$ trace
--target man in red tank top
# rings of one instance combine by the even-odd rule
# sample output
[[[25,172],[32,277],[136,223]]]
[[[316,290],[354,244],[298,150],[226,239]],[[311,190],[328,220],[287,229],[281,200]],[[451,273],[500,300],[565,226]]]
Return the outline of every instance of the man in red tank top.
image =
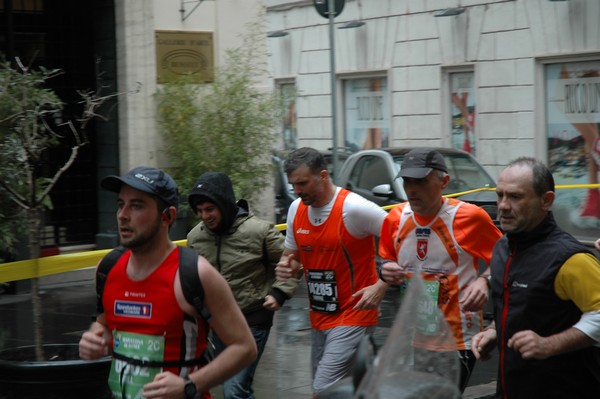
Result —
[[[277,279],[286,280],[299,272],[301,264],[308,287],[312,333],[312,353],[313,397],[351,373],[357,348],[363,337],[373,332],[377,322],[378,307],[388,287],[386,283],[378,279],[375,262],[375,236],[379,235],[386,212],[375,204],[356,194],[335,186],[331,180],[323,156],[317,150],[310,148],[301,148],[291,152],[285,163],[285,170],[298,198],[289,208],[284,254],[276,269]]]
[[[117,206],[117,219],[120,242],[127,250],[116,263],[107,278],[102,298],[104,313],[99,314],[88,331],[83,334],[79,345],[80,357],[84,359],[95,359],[111,354],[114,358],[109,377],[109,385],[114,397],[171,398],[210,398],[209,389],[225,380],[252,362],[256,356],[256,346],[247,324],[225,280],[204,258],[198,257],[198,272],[204,291],[204,305],[211,315],[210,325],[228,347],[206,366],[198,367],[198,359],[205,349],[208,326],[192,305],[185,300],[178,274],[179,252],[169,237],[169,230],[176,217],[179,201],[178,189],[172,178],[162,170],[146,167],[136,167],[122,177],[109,176],[100,181],[103,188],[118,193]]]

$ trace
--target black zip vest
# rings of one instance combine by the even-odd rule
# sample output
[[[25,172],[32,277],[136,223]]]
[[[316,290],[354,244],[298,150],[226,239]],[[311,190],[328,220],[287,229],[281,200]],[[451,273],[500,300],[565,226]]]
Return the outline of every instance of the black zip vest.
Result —
[[[518,331],[531,330],[543,337],[555,334],[572,327],[580,318],[582,313],[573,302],[560,299],[554,291],[554,281],[564,262],[575,254],[590,251],[569,234],[558,227],[551,212],[532,232],[503,236],[494,249],[491,265],[492,275],[492,295],[500,354],[499,377],[499,388],[502,398],[598,398],[600,394],[600,349],[592,347],[540,360],[524,360],[518,353],[507,347],[507,340]]]

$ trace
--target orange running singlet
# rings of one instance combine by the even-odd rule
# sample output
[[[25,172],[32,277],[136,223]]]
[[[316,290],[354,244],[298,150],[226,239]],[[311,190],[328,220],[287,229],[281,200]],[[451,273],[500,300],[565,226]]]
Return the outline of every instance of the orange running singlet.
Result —
[[[300,203],[293,222],[293,232],[305,273],[311,306],[310,317],[312,328],[323,330],[339,326],[372,326],[377,324],[377,309],[369,310],[352,310],[360,298],[351,295],[364,287],[377,283],[375,260],[375,245],[373,235],[360,240],[353,237],[344,226],[342,213],[344,200],[350,191],[342,189],[338,194],[330,214],[325,222],[317,227],[311,224],[308,215],[308,206]]]

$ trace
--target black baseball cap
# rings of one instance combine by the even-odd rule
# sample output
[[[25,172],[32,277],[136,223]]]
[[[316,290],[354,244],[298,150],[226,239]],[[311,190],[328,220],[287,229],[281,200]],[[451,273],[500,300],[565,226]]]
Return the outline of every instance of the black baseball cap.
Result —
[[[431,148],[416,148],[406,153],[397,177],[403,177],[420,179],[424,178],[434,169],[442,171],[447,173],[448,171],[443,156],[437,151]]]
[[[156,196],[162,199],[169,205],[178,208],[179,202],[179,194],[177,185],[170,175],[159,169],[151,167],[140,166],[132,169],[122,177],[112,175],[106,177],[101,180],[101,187],[109,191],[118,193],[123,183],[133,188]]]

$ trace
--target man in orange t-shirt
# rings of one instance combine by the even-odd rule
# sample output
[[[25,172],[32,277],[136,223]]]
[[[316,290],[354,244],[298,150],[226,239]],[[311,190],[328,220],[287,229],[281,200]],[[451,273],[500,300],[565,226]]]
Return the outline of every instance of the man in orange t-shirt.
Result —
[[[380,231],[386,212],[374,203],[356,194],[334,185],[330,178],[324,158],[319,151],[305,146],[290,153],[285,163],[285,170],[298,198],[291,205],[288,212],[285,250],[276,268],[277,279],[284,280],[299,272],[301,262],[308,288],[312,334],[312,349],[311,353],[313,397],[351,373],[357,348],[365,335],[372,333],[377,323],[378,307],[389,285],[378,279],[375,261],[376,248],[374,238]]]
[[[452,330],[456,343],[449,348],[442,348],[428,343],[426,337],[415,337],[415,367],[419,367],[418,354],[429,351],[457,350],[460,361],[460,375],[459,388],[464,391],[475,364],[475,358],[471,350],[471,338],[482,329],[482,309],[487,301],[489,288],[488,271],[483,275],[478,275],[478,263],[480,258],[489,265],[494,244],[501,237],[501,233],[486,212],[477,206],[454,199],[443,198],[442,193],[449,183],[450,178],[443,156],[432,148],[417,148],[406,154],[399,174],[409,201],[392,209],[384,221],[380,237],[379,252],[384,262],[381,271],[381,279],[390,284],[402,284],[416,272],[420,271],[428,291],[436,293],[438,306]],[[428,335],[435,336],[437,326],[434,318]]]

